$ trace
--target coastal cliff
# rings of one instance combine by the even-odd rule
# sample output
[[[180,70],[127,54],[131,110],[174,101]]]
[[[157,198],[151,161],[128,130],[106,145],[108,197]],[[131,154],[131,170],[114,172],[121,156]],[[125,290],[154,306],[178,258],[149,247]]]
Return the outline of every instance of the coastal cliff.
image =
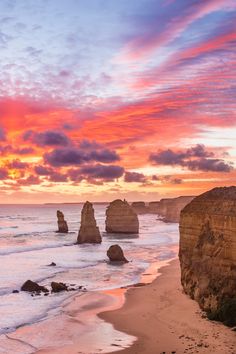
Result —
[[[150,202],[149,205],[149,211],[153,213],[155,213],[162,217],[164,221],[169,222],[179,222],[180,214],[181,210],[195,197],[193,196],[179,196],[181,197],[173,198],[168,198],[162,199],[158,202]]]
[[[198,302],[201,308],[212,313],[216,313],[220,311],[223,306],[236,298],[236,187],[225,187],[221,188],[216,188],[195,198],[181,211],[180,224],[180,243],[179,256],[181,268],[181,282],[185,292]]]

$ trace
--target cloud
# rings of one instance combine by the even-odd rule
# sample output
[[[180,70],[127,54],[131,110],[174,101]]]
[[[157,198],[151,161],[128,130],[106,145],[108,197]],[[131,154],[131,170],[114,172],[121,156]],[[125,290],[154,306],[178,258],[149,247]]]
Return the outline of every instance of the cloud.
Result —
[[[0,180],[3,180],[8,178],[8,170],[5,168],[0,168]]]
[[[110,163],[114,162],[119,161],[119,157],[116,152],[105,148],[105,149],[98,148],[98,150],[93,150],[87,151],[87,149],[79,147],[69,147],[67,148],[59,148],[52,151],[44,154],[44,159],[45,163],[50,165],[54,167],[71,166],[81,165],[87,162],[95,162]]]
[[[195,171],[199,170],[201,171],[224,172],[229,172],[233,170],[233,169],[232,165],[224,162],[223,160],[219,159],[212,159],[200,158],[200,159],[188,161],[185,162],[184,165],[185,166],[189,169]]]
[[[74,169],[70,170],[68,174],[69,174],[71,180],[76,181],[80,181],[84,179],[90,181],[96,180],[111,181],[120,178],[124,173],[124,168],[120,166],[112,165],[106,165],[96,164],[94,165],[88,165],[84,166],[79,169]]]
[[[35,166],[34,169],[37,175],[42,176],[50,176],[53,172],[54,171],[50,168],[44,166],[38,165],[40,166]]]
[[[106,165],[97,164],[95,165],[89,166],[85,166],[80,169],[80,171],[82,175],[87,177],[88,178],[100,179],[104,180],[109,181],[119,178],[123,175],[124,171],[124,168],[119,166],[114,165],[110,165],[106,166]]]
[[[0,141],[5,141],[6,140],[6,136],[5,131],[1,126],[0,129]]]
[[[145,175],[141,173],[135,172],[128,172],[128,170],[125,174],[124,181],[130,183],[134,182],[139,183],[145,183],[147,179]]]
[[[230,172],[233,168],[231,163],[227,163],[220,159],[214,157],[214,153],[210,151],[207,151],[204,145],[198,145],[185,150],[174,151],[170,149],[164,150],[160,150],[156,153],[150,154],[149,160],[157,165],[176,166],[180,166],[188,168],[190,170],[196,171],[197,170],[201,171],[224,172]]]
[[[20,179],[16,180],[17,184],[18,185],[23,186],[36,185],[40,184],[41,181],[40,180],[38,176],[31,175],[27,177],[28,178]]]
[[[8,164],[8,168],[13,169],[25,170],[26,169],[29,167],[29,164],[25,162],[20,161],[19,159],[17,159],[10,161]]]
[[[41,147],[50,146],[66,146],[70,144],[70,140],[65,134],[61,132],[51,131],[47,131],[39,133],[35,132],[31,130],[27,130],[23,135],[23,139],[26,141],[29,141],[36,145]]]

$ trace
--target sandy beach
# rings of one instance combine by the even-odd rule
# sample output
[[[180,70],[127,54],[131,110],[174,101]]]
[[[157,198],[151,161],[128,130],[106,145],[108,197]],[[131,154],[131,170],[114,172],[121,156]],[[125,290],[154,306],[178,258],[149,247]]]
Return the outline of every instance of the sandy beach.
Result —
[[[189,353],[194,353],[236,354],[236,334],[235,332],[219,323],[208,321],[203,315],[196,302],[192,300],[183,293],[180,281],[180,275],[179,260],[174,260],[169,265],[162,268],[160,276],[152,283],[146,286],[130,288],[126,294],[126,301],[122,308],[114,311],[102,313],[99,316],[103,319],[110,322],[118,330],[137,337],[137,339],[132,346],[127,349],[117,351],[117,353],[128,354]]]

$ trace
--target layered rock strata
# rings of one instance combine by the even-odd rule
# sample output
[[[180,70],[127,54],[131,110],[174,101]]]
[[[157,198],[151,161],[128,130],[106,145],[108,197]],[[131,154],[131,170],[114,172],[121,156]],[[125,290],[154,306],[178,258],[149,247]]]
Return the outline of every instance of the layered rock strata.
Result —
[[[106,211],[106,232],[113,233],[138,233],[139,231],[139,222],[138,217],[133,208],[129,205],[127,201],[123,201],[119,199],[118,199],[111,202]]]
[[[218,311],[226,303],[236,297],[236,187],[226,187],[222,188],[216,188],[195,198],[182,210],[180,220],[180,243],[179,256],[181,268],[181,280],[184,290],[189,296],[197,301],[202,309],[212,312]]]
[[[56,232],[61,233],[68,233],[68,227],[67,223],[64,219],[64,214],[59,210],[57,210],[57,215],[58,231]]]
[[[87,201],[84,205],[81,214],[81,225],[80,227],[78,236],[77,241],[78,244],[85,243],[101,243],[102,241],[101,235],[98,227],[97,226],[96,221],[94,215],[94,209],[92,203],[91,203]]]

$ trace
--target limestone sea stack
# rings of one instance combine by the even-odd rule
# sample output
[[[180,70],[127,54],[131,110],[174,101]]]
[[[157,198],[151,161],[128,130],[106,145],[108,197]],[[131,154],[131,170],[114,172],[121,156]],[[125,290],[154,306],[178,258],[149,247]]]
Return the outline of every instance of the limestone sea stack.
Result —
[[[236,304],[236,187],[224,187],[220,188],[215,188],[195,198],[181,211],[180,222],[180,245],[179,256],[181,268],[181,281],[185,292],[198,302],[201,308],[210,313],[227,314],[226,309],[234,303]],[[219,314],[218,319],[223,321],[223,318]],[[236,314],[233,322],[236,326]]]
[[[68,233],[68,227],[67,223],[64,219],[64,213],[59,210],[57,210],[57,213],[58,231],[56,232],[61,233]]]
[[[81,214],[81,224],[78,236],[77,241],[78,244],[87,243],[101,243],[102,241],[101,235],[99,229],[96,224],[96,221],[94,215],[94,209],[92,203],[91,203],[87,201],[84,205]]]
[[[123,201],[119,199],[118,199],[111,202],[106,211],[106,232],[113,233],[138,233],[139,231],[139,222],[138,217],[133,208],[129,205],[127,201]]]
[[[107,252],[107,255],[111,262],[120,262],[127,263],[129,262],[125,257],[122,249],[118,244],[110,246],[110,247]]]

